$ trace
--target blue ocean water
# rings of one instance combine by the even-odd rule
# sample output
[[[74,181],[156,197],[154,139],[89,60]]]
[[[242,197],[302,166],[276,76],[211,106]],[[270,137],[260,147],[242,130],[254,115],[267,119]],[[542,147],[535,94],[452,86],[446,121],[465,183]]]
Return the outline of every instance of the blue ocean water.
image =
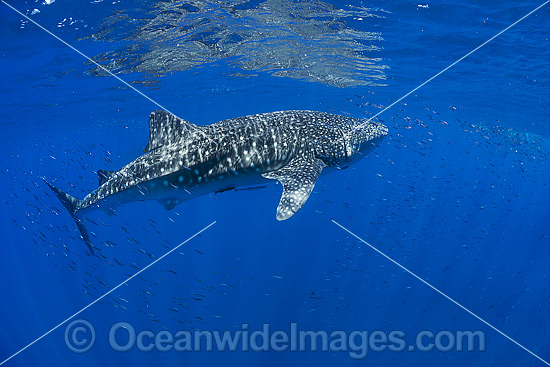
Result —
[[[72,219],[41,179],[45,178],[80,199],[97,187],[97,169],[116,170],[141,154],[149,136],[147,118],[158,107],[5,5],[0,3],[2,153],[0,157],[2,232],[0,362],[5,360],[209,224],[216,224],[75,317],[92,323],[96,334],[95,345],[85,353],[72,352],[66,344],[66,322],[6,362],[6,366],[156,364],[292,365],[449,366],[543,366],[543,362],[333,223],[336,221],[547,362],[550,358],[549,303],[547,265],[550,259],[549,159],[550,43],[550,5],[545,6],[378,117],[391,131],[375,152],[349,168],[321,178],[304,207],[293,218],[280,223],[274,218],[282,187],[274,184],[264,189],[207,195],[167,211],[155,202],[130,203],[111,216],[96,214],[90,227],[99,254],[89,257]],[[456,1],[452,2],[370,1],[189,1],[50,1],[15,1],[7,2],[175,114],[200,125],[254,113],[296,109],[318,110],[366,118],[377,113],[544,2],[530,1]],[[269,324],[270,330],[289,331],[293,322],[302,330],[354,332],[401,331],[411,345],[419,332],[483,331],[485,350],[371,351],[359,363],[346,351],[204,351],[114,351],[109,342],[109,330],[118,322],[130,323],[137,331],[242,331],[245,323],[251,332]]]

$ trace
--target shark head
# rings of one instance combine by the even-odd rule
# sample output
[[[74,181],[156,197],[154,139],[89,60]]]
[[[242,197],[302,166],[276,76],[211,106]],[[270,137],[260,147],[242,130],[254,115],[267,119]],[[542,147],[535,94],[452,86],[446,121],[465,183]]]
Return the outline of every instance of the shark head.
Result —
[[[375,149],[378,145],[388,134],[388,128],[383,124],[370,120],[354,120],[353,124],[343,133],[347,157],[354,159],[359,159],[367,155]]]
[[[348,165],[356,162],[364,157],[374,150],[378,145],[388,134],[388,128],[383,124],[370,120],[360,119],[330,114],[323,115],[322,124],[318,124],[319,129],[315,140],[317,157],[323,161],[326,166],[338,166],[342,164]]]

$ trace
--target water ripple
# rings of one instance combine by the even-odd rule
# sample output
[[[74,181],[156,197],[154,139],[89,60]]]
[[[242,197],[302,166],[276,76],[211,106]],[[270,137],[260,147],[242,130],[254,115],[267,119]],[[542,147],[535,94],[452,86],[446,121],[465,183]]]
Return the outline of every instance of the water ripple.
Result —
[[[383,39],[380,33],[354,29],[349,23],[384,17],[384,10],[350,6],[343,10],[321,1],[308,1],[296,2],[276,0],[269,0],[261,2],[226,2],[222,1],[158,2],[147,12],[131,10],[119,11],[106,19],[103,23],[100,30],[86,38],[101,41],[124,41],[128,44],[116,50],[97,55],[94,59],[112,71],[118,73],[139,72],[148,75],[144,79],[151,82],[168,73],[186,70],[227,58],[228,63],[244,71],[267,72],[274,76],[296,78],[341,87],[364,85],[384,85],[386,67],[380,57],[373,56],[380,50]],[[101,70],[92,69],[90,74],[100,76],[104,74]]]

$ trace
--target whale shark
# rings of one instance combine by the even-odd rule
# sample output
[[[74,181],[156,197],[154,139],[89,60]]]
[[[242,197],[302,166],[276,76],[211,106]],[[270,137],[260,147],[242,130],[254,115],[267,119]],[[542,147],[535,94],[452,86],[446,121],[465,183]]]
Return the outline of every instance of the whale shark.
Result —
[[[86,225],[86,215],[91,211],[99,209],[111,214],[121,205],[132,201],[157,200],[165,209],[170,210],[184,202],[209,193],[222,192],[240,187],[257,185],[278,181],[282,186],[283,191],[276,212],[276,219],[280,221],[290,218],[304,205],[311,193],[320,175],[344,168],[368,155],[388,135],[388,128],[378,122],[318,111],[282,111],[258,114],[225,120],[209,125],[196,125],[165,111],[158,110],[151,113],[149,119],[149,140],[143,154],[117,171],[98,170],[99,186],[80,200],[45,181],[75,221],[82,238],[93,256],[94,250]]]

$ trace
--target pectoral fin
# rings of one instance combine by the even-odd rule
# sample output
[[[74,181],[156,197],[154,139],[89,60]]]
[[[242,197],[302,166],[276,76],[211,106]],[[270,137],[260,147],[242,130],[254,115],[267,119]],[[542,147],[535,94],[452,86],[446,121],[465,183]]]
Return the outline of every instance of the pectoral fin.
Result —
[[[283,185],[283,193],[277,210],[277,214],[276,218],[281,221],[289,218],[295,214],[303,205],[307,200],[313,189],[316,182],[322,170],[325,165],[320,159],[303,157],[296,157],[290,161],[287,165],[277,170],[261,174],[265,178],[278,180]]]

